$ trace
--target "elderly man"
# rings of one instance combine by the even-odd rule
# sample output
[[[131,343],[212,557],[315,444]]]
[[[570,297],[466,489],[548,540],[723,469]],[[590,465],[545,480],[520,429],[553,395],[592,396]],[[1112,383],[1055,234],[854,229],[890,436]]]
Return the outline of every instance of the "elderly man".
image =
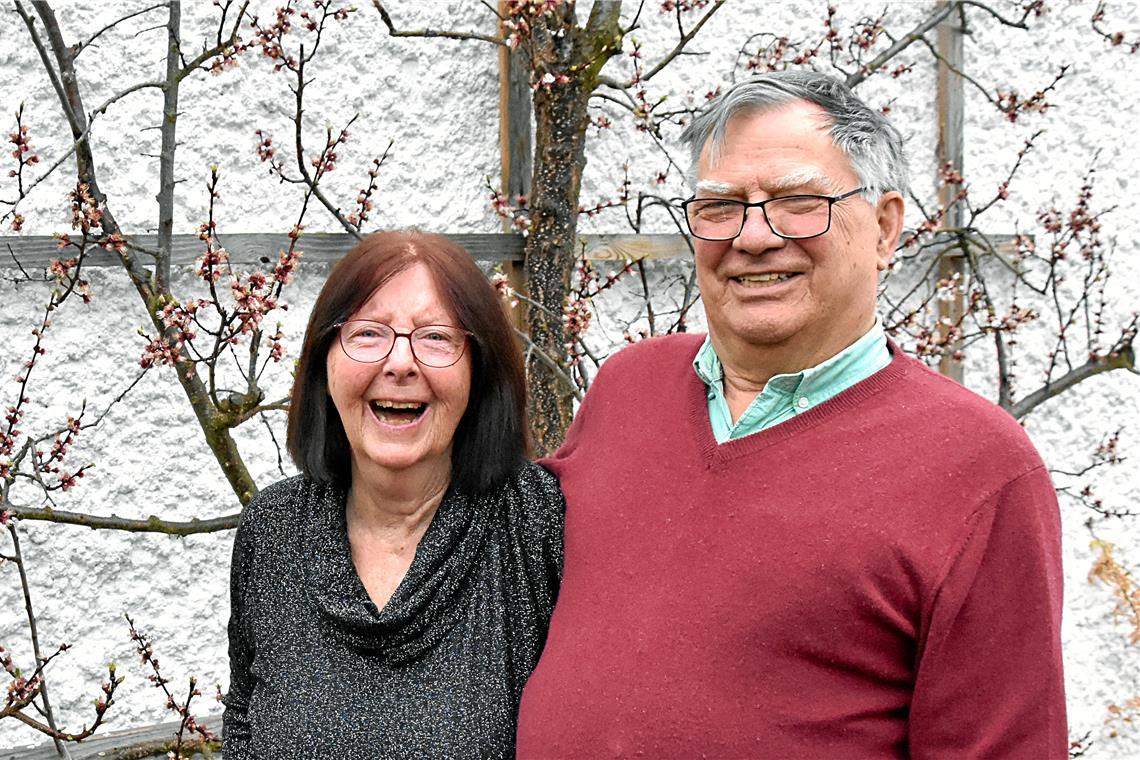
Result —
[[[821,74],[784,72],[755,78],[731,88],[685,131],[696,165],[696,196],[685,204],[709,336],[677,335],[643,341],[606,361],[550,467],[559,477],[568,501],[564,580],[543,656],[523,694],[518,737],[519,757],[902,758],[1062,758],[1067,744],[1059,629],[1062,603],[1058,507],[1045,466],[1016,422],[996,407],[906,356],[885,337],[875,315],[878,276],[892,257],[903,223],[904,161],[899,133],[842,84]]]

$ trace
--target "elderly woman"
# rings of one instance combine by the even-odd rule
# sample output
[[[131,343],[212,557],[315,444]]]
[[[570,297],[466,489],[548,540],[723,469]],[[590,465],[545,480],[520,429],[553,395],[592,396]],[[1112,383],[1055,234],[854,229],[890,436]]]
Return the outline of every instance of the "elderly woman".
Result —
[[[540,654],[558,587],[562,554],[563,501],[554,478],[526,460],[525,385],[521,356],[500,300],[467,252],[442,237],[418,232],[388,232],[365,238],[334,267],[313,309],[296,373],[288,426],[288,449],[302,474],[266,488],[245,508],[237,533],[232,563],[230,639],[231,680],[223,722],[226,759],[275,758],[497,757],[513,755],[516,712],[522,689]]]

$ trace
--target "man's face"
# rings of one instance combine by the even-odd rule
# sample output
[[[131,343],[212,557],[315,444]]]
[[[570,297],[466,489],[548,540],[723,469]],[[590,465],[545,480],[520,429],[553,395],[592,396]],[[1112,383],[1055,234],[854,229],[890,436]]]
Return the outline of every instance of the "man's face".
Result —
[[[714,346],[725,364],[747,363],[753,349],[774,349],[783,359],[778,371],[798,371],[841,352],[873,325],[878,273],[888,263],[901,227],[902,201],[897,193],[886,193],[876,206],[859,194],[833,205],[830,230],[815,239],[787,240],[774,235],[759,208],[749,208],[743,231],[732,241],[695,240],[697,277]],[[710,164],[707,144],[699,161],[697,197],[720,197],[752,202],[796,194],[841,195],[861,185],[847,158],[831,141],[829,120],[819,107],[801,100],[773,110],[740,115],[731,120],[719,159]]]

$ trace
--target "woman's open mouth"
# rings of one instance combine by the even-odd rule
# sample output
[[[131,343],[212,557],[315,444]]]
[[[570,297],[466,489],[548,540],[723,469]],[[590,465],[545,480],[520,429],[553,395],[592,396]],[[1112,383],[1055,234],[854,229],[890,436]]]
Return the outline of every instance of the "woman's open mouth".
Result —
[[[428,408],[428,404],[420,402],[407,402],[383,400],[373,400],[369,404],[374,416],[382,423],[395,426],[400,426],[412,424],[420,418]]]

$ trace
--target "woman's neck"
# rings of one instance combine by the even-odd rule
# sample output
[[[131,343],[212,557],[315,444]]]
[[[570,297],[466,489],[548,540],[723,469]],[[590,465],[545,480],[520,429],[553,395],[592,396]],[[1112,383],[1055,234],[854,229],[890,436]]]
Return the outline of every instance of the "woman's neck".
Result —
[[[351,535],[368,535],[374,538],[386,537],[399,543],[414,536],[416,542],[426,529],[446,492],[450,482],[450,462],[446,462],[446,467],[410,468],[396,472],[388,471],[370,471],[353,466],[352,482],[346,499],[346,515]]]

